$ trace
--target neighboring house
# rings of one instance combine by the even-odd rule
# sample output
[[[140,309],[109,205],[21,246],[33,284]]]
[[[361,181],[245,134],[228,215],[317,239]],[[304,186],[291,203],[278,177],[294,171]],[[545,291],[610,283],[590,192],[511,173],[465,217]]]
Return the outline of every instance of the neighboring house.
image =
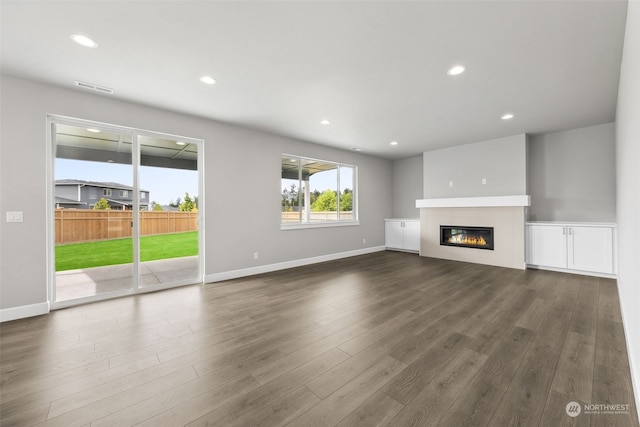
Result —
[[[133,190],[131,186],[110,182],[97,182],[71,179],[55,180],[55,200],[56,208],[93,209],[96,202],[102,198],[107,200],[112,209],[117,210],[131,210],[133,207]],[[149,210],[149,191],[140,190],[140,210]]]

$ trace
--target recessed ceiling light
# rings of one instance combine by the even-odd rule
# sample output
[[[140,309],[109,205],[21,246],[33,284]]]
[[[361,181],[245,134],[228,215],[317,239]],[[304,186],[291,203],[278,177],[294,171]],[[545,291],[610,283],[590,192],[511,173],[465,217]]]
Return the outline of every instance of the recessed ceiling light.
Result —
[[[514,118],[514,114],[510,113],[507,113],[502,116],[501,117],[502,120],[509,120],[513,118]]]
[[[322,119],[320,123],[324,125],[326,125],[330,124],[330,121],[326,119]]]
[[[390,145],[394,146],[398,145],[398,142],[396,141],[392,141],[391,140]]]
[[[212,85],[216,83],[216,81],[213,77],[206,75],[204,75],[200,77],[200,81],[203,83],[210,85]]]
[[[181,141],[177,141],[176,144],[180,146],[185,146],[186,144],[186,143]]]
[[[356,147],[354,147],[350,149],[353,149],[351,150],[358,151],[362,151],[362,148]]]
[[[87,128],[86,130],[89,132],[96,133],[100,133],[101,131],[97,129],[93,128]]]
[[[99,45],[97,43],[88,37],[83,35],[77,34],[73,34],[70,36],[73,41],[85,47],[94,48],[95,48]]]
[[[114,160],[110,159],[106,161],[109,163],[114,163]]]
[[[456,65],[452,67],[447,71],[448,76],[449,75],[454,76],[462,74],[466,69],[466,67],[462,65]]]

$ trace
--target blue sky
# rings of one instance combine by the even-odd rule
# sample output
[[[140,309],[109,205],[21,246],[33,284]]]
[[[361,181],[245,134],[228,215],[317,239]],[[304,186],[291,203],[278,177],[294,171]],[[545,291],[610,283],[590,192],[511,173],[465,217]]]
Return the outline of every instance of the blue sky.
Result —
[[[141,189],[150,191],[150,201],[154,201],[162,205],[166,205],[178,198],[183,199],[186,191],[193,197],[198,195],[198,175],[196,171],[149,167],[141,166],[140,171],[140,179]],[[133,178],[132,174],[133,169],[131,165],[125,165],[113,163],[95,162],[61,159],[56,159],[55,170],[55,179],[74,179],[104,182],[115,182],[126,185],[132,186]]]

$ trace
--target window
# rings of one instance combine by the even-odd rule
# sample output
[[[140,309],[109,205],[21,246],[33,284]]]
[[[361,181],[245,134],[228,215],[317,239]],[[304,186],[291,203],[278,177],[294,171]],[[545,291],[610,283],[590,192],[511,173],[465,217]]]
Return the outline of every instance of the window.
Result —
[[[356,205],[356,192],[357,170],[355,166],[326,161],[283,154],[281,161],[281,223],[284,228],[296,228],[301,225],[306,227],[311,226],[342,225],[357,224]]]
[[[140,199],[142,200],[146,200],[146,194],[145,192],[141,192],[140,195]]]
[[[104,189],[103,190],[103,195],[105,196],[109,196],[109,198],[112,194],[112,190],[107,188],[106,188]]]
[[[120,190],[120,197],[128,197],[128,190]]]

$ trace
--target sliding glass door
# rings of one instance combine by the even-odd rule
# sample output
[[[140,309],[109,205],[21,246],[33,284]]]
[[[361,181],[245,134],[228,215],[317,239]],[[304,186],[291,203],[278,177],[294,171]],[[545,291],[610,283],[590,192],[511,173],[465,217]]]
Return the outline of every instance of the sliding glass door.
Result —
[[[202,158],[202,141],[127,128],[58,117],[49,117],[52,144],[51,221],[51,256],[50,293],[54,308],[166,287],[201,282],[203,275],[202,257],[201,201],[202,173],[198,166]]]
[[[140,151],[140,167],[139,171],[140,191],[140,233],[141,287],[151,287],[182,282],[194,282],[198,277],[199,231],[198,144],[175,138],[164,138],[140,135],[138,138]]]

